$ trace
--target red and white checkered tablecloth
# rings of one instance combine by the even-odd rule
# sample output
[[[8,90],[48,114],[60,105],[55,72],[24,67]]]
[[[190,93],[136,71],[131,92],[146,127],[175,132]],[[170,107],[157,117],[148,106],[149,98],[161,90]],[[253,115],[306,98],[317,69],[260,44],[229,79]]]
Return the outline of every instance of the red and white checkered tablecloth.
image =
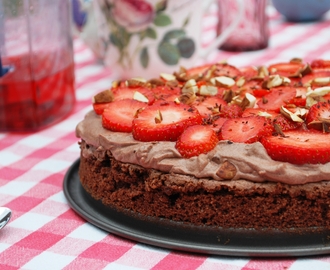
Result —
[[[228,269],[232,270],[245,269],[330,269],[330,256],[274,259],[260,258],[247,258],[199,255],[181,252],[150,246],[121,238],[106,232],[88,223],[74,212],[69,206],[62,189],[63,179],[67,170],[79,156],[79,149],[75,135],[75,126],[91,108],[91,97],[96,93],[108,87],[111,81],[111,70],[97,64],[92,53],[79,38],[74,41],[76,69],[76,92],[77,102],[73,111],[66,119],[55,125],[39,132],[26,134],[0,133],[0,205],[11,208],[13,212],[12,220],[0,232],[0,269],[121,269],[125,270],[142,269],[174,269],[178,270],[185,269]],[[253,52],[234,53],[219,51],[213,55],[214,61],[225,60],[235,65],[242,66],[253,64],[267,64],[273,62],[286,61],[294,57],[301,57],[308,61],[317,58],[330,59],[330,13],[319,23],[305,23],[297,24],[285,22],[274,10],[270,9],[270,25],[271,33],[270,44],[267,49]],[[209,17],[205,21],[205,33],[203,41],[206,45],[214,36],[214,18]]]

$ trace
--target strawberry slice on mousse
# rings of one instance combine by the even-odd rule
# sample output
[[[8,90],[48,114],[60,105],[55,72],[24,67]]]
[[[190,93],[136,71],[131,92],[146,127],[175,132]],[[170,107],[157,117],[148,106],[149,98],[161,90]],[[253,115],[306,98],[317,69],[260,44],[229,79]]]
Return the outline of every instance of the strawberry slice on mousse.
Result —
[[[329,135],[318,131],[291,130],[284,132],[285,136],[270,136],[261,138],[261,142],[265,148],[269,156],[274,160],[300,165],[307,164],[317,164],[319,163],[324,164],[330,161],[330,154]]]
[[[138,111],[148,105],[143,102],[131,99],[124,99],[113,102],[109,103],[107,107],[104,110],[102,114],[102,126],[107,129],[117,132],[128,132],[126,133],[132,132],[132,122]]]
[[[295,96],[296,98],[296,88],[288,86],[284,86],[284,87],[271,88],[270,92],[257,102],[258,107],[263,109],[276,111],[278,112],[280,111],[280,107],[285,105],[289,103]]]
[[[274,63],[276,64],[269,65],[268,69],[271,75],[272,74],[276,74],[287,77],[296,76],[305,66],[305,64],[301,62],[297,61],[289,61],[291,62]]]
[[[162,104],[156,103],[147,107],[142,111],[138,115],[133,121],[132,135],[135,140],[142,141],[176,141],[181,134],[188,126],[201,124],[203,119],[196,108],[181,103],[167,102]]]
[[[155,101],[154,93],[149,89],[145,87],[119,87],[117,88],[113,88],[112,90],[114,97],[114,101],[125,99],[133,99],[144,102],[150,105]]]
[[[221,109],[223,106],[227,106],[227,102],[220,98],[215,96],[210,96],[202,97],[204,96],[199,96],[196,101],[192,104],[195,108],[196,107],[199,112],[204,118],[209,116],[210,115],[218,114]]]
[[[201,125],[194,125],[188,127],[180,136],[177,141],[175,146],[179,152],[184,158],[188,158],[199,155],[203,153],[207,153],[213,149],[217,144],[219,140],[216,133],[211,126]]]
[[[244,143],[250,144],[259,141],[261,137],[271,135],[274,130],[269,120],[264,117],[251,116],[249,117],[233,118],[228,120],[224,122],[221,128],[221,138],[224,140],[228,140],[233,142]]]
[[[326,101],[328,102],[319,102],[315,104],[310,108],[308,113],[306,117],[306,122],[309,128],[311,128],[321,130],[328,133],[330,132],[329,127],[330,129],[330,100]]]

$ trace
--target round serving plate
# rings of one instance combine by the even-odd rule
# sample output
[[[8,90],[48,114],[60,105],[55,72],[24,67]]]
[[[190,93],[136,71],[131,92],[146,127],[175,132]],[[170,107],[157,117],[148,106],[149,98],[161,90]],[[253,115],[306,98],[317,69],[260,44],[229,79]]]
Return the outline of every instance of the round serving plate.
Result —
[[[330,231],[326,230],[315,230],[301,231],[293,228],[289,231],[269,230],[239,229],[226,229],[217,227],[201,226],[196,226],[164,219],[150,217],[146,217],[128,212],[120,212],[105,206],[99,201],[94,200],[83,188],[80,182],[78,172],[80,161],[78,158],[72,165],[67,172],[64,179],[63,186],[64,193],[70,205],[75,212],[92,224],[104,230],[114,234],[134,241],[169,249],[206,254],[233,256],[256,257],[273,257],[304,256],[330,254]]]

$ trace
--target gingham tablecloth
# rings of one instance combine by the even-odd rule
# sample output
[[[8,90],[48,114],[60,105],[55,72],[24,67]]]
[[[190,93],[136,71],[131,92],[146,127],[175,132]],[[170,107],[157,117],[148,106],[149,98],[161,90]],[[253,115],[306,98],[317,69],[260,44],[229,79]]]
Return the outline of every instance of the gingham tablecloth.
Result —
[[[108,87],[111,81],[111,71],[96,63],[92,53],[79,38],[74,41],[76,69],[76,91],[77,103],[69,117],[55,125],[39,132],[28,134],[0,133],[0,205],[11,208],[14,214],[8,225],[0,231],[0,269],[134,269],[177,269],[208,269],[245,269],[330,269],[330,256],[273,259],[259,258],[247,258],[199,255],[150,246],[121,238],[106,232],[86,222],[70,208],[64,195],[62,186],[65,173],[72,164],[79,156],[79,149],[75,135],[75,126],[91,108],[91,97],[96,93]],[[301,57],[308,61],[317,58],[330,59],[330,13],[319,23],[305,23],[297,24],[285,22],[274,10],[270,9],[270,23],[271,35],[269,47],[265,50],[241,53],[218,52],[212,55],[212,60],[217,61],[227,59],[229,63],[240,66],[252,64],[264,64],[281,61],[286,61],[294,57]],[[209,17],[205,19],[205,33],[202,40],[206,44],[214,38],[214,28],[215,18]]]

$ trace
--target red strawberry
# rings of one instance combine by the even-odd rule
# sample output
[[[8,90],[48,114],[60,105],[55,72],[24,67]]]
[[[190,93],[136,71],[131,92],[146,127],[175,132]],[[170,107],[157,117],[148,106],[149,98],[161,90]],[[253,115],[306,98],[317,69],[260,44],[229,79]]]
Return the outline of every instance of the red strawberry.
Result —
[[[300,71],[304,68],[305,64],[301,62],[288,62],[286,63],[278,63],[270,65],[269,65],[268,69],[271,75],[272,74],[277,74],[279,75],[288,77],[297,75]]]
[[[306,97],[298,96],[300,97],[295,97],[287,102],[289,103],[287,104],[292,104],[298,107],[305,107],[306,105]]]
[[[218,76],[225,76],[229,77],[234,78],[234,79],[239,77],[243,75],[242,74],[240,70],[234,66],[226,63],[218,63],[214,65],[216,67],[214,71],[213,72],[213,76],[217,77]]]
[[[220,130],[225,121],[227,121],[227,118],[217,117],[219,118],[214,119],[213,123],[211,125],[214,131],[215,130],[217,133]]]
[[[294,87],[286,86],[287,87],[282,87],[272,88],[269,93],[257,102],[258,107],[264,109],[277,111],[277,113],[280,109],[280,107],[286,104],[296,96],[296,90]]]
[[[179,96],[181,92],[181,89],[178,87],[174,87],[162,86],[158,86],[150,89],[154,94],[155,98],[159,100],[169,100],[174,101],[174,99],[170,99],[172,98],[170,97]]]
[[[128,132],[128,133],[132,131],[132,122],[138,110],[148,105],[145,103],[131,99],[124,99],[109,103],[107,107],[104,111],[102,115],[102,126],[107,129],[117,132]]]
[[[202,76],[205,71],[209,69],[212,65],[213,64],[205,64],[205,65],[194,67],[187,70],[186,69],[186,73],[189,77],[192,76],[196,76],[194,75]]]
[[[258,69],[256,67],[252,66],[248,66],[246,67],[240,68],[241,76],[243,76],[247,79],[248,79],[258,76]]]
[[[328,129],[330,125],[330,100],[326,101],[328,102],[319,102],[315,104],[310,108],[308,113],[306,116],[306,122],[308,126],[308,127],[316,129],[323,130],[326,124]]]
[[[243,110],[239,105],[235,104],[227,104],[223,106],[221,106],[220,116],[224,118],[237,118],[242,116],[243,112]]]
[[[187,128],[181,135],[178,139],[175,146],[179,152],[184,158],[188,158],[202,154],[207,153],[213,149],[217,144],[219,140],[215,131],[210,126],[200,125],[194,125]]]
[[[329,78],[330,76],[330,69],[328,70],[316,70],[309,74],[303,77],[302,78],[301,80],[302,84],[306,84],[310,83],[312,87],[312,88],[316,88],[324,86],[330,86],[330,83],[325,84],[321,84],[321,85],[316,82],[312,81],[318,78]]]
[[[282,131],[295,129],[301,126],[303,124],[296,122],[295,122],[287,118],[280,113],[274,111],[255,108],[249,108],[244,111],[244,112],[242,116],[244,117],[253,116],[251,115],[258,116],[263,116],[269,119],[273,125],[276,124],[280,127]]]
[[[263,136],[268,136],[272,134],[273,128],[269,121],[264,117],[250,116],[252,117],[245,117],[229,119],[222,125],[221,131],[221,135],[223,140],[229,140],[234,142],[247,143],[252,143],[256,142]]]
[[[285,137],[279,136],[270,136],[261,138],[261,142],[265,148],[269,156],[274,160],[286,162],[299,165],[306,164],[316,164],[320,163],[322,164],[330,162],[330,144],[329,146],[330,135],[317,131],[311,131],[294,130],[285,132]]]
[[[256,89],[252,91],[253,96],[255,96],[257,98],[261,98],[270,93],[269,90],[265,89]]]
[[[267,90],[265,91],[270,92],[266,89],[263,89],[262,86],[263,80],[257,79],[252,79],[250,80],[245,82],[241,87],[241,89],[243,89],[252,94],[254,91],[255,90]]]
[[[195,107],[196,107],[199,112],[203,117],[207,117],[210,115],[219,113],[219,111],[222,106],[226,106],[227,104],[224,100],[218,97],[214,96],[207,97],[201,96],[200,95],[192,105]]]
[[[257,116],[263,116],[270,119],[274,119],[279,113],[271,110],[269,110],[258,108],[246,108],[243,112],[242,117]]]
[[[131,99],[133,99],[136,94],[136,92],[143,95],[147,100],[146,103],[148,103],[150,105],[154,102],[155,98],[153,93],[150,89],[143,87],[117,87],[119,88],[114,88],[112,89],[114,96],[114,100]],[[138,100],[141,101],[143,100]]]
[[[102,114],[104,110],[105,109],[107,108],[110,103],[111,102],[106,102],[108,103],[93,103],[93,108],[96,114],[101,115],[102,115]]]
[[[326,69],[330,70],[330,60],[315,59],[317,60],[313,60],[310,65],[313,70],[322,70]]]
[[[293,130],[298,128],[302,126],[302,123],[298,122],[295,122],[287,118],[281,114],[279,114],[273,119],[273,123],[275,126],[275,124],[279,126],[282,131]]]
[[[156,103],[146,108],[138,114],[138,117],[133,120],[133,127],[132,132],[134,139],[141,141],[175,141],[188,126],[194,125],[202,123],[202,117],[197,110],[197,109],[181,103],[177,104],[173,102],[167,102],[162,104]]]

